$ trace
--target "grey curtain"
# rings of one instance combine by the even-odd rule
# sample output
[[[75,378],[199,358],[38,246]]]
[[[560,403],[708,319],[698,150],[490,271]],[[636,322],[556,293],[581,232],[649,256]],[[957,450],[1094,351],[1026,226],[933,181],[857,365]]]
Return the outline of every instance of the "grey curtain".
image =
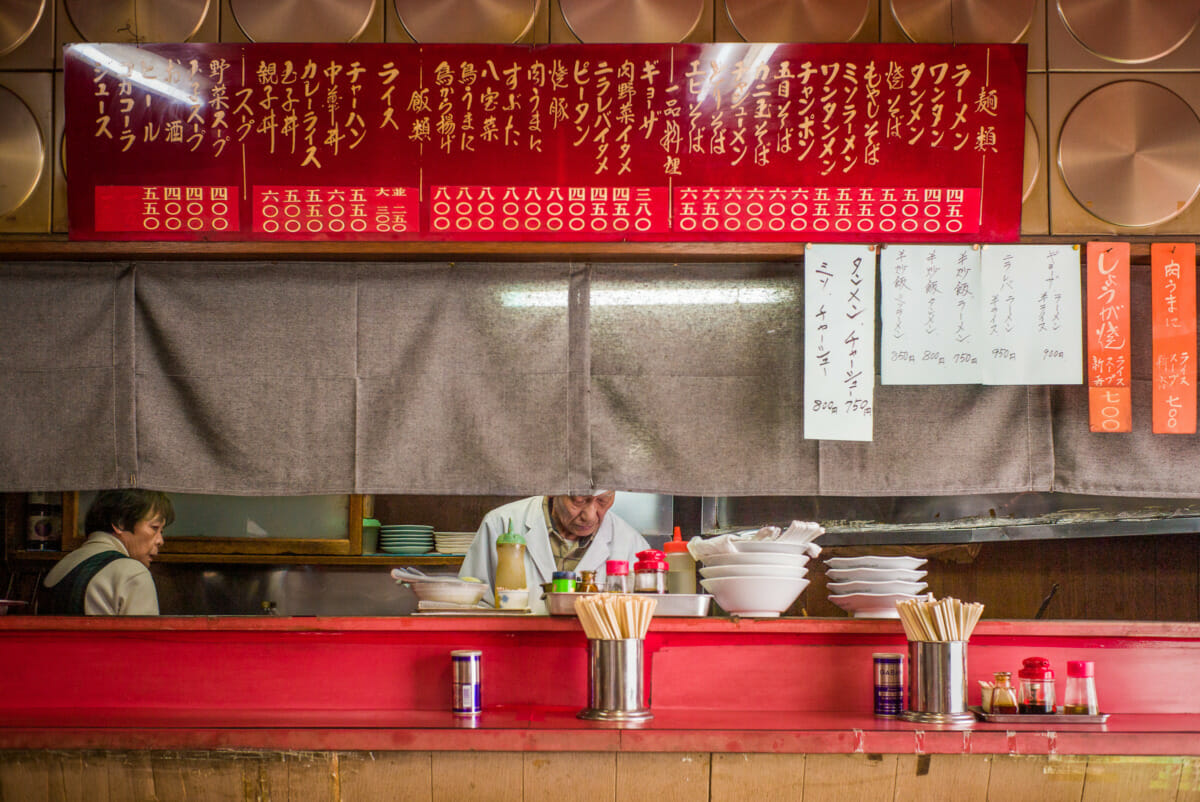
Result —
[[[181,492],[258,495],[358,492],[509,495],[602,487],[694,495],[928,495],[1056,490],[1068,493],[1196,497],[1200,458],[1197,437],[1150,435],[1148,372],[1136,376],[1134,434],[1088,434],[1084,387],[876,387],[875,441],[867,444],[803,440],[803,275],[798,263],[662,265],[486,264],[288,264],[227,262],[208,264],[0,264],[0,490],[92,489],[133,484]],[[1149,366],[1148,320],[1135,319],[1135,366]],[[1135,310],[1150,309],[1143,274],[1134,289]]]

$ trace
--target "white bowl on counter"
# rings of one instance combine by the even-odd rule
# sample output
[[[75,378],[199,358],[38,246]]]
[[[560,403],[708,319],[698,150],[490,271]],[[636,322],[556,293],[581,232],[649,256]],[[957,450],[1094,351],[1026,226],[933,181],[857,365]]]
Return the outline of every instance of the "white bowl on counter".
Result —
[[[823,560],[829,569],[848,569],[863,568],[897,570],[917,570],[928,561],[923,558],[904,556],[876,556],[869,555],[857,557],[831,557]]]
[[[833,595],[828,596],[830,601],[856,618],[880,618],[899,619],[899,613],[896,607],[897,602],[915,599],[920,597],[910,594],[884,594],[859,593],[855,594]]]
[[[841,595],[863,593],[872,594],[892,594],[896,593],[914,595],[921,594],[927,587],[927,583],[923,582],[891,581],[850,581],[846,582],[834,582],[828,583],[827,588],[831,595]]]
[[[927,571],[913,570],[857,568],[838,569],[830,567],[827,571],[827,577],[830,582],[863,581],[896,581],[919,582],[926,576]]]
[[[709,566],[699,568],[700,575],[704,578],[718,578],[754,576],[804,578],[807,572],[807,567],[796,567],[788,565],[760,564]]]
[[[741,541],[734,540],[730,542],[738,552],[752,553],[793,554],[797,555],[804,554],[808,544],[791,543],[778,541],[753,540]]]
[[[476,582],[454,581],[428,581],[426,582],[411,582],[410,584],[419,601],[433,601],[474,606],[479,603],[488,588],[487,584]]]
[[[743,553],[735,553],[714,555],[701,560],[702,564],[706,566],[757,565],[786,566],[794,569],[805,568],[809,560],[808,555],[799,555],[779,553],[751,552]]]
[[[712,594],[717,603],[729,614],[745,617],[777,617],[792,604],[809,583],[808,579],[798,578],[758,576],[701,579],[701,584],[705,590]]]

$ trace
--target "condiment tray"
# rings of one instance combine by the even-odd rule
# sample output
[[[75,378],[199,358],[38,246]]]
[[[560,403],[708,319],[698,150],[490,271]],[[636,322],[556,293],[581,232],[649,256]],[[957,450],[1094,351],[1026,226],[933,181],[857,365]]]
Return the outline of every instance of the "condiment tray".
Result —
[[[652,594],[657,601],[653,617],[703,617],[708,614],[712,596],[707,594]],[[550,592],[545,594],[547,610],[552,615],[575,615],[574,604],[576,598],[594,595],[593,593],[578,593]]]
[[[1087,715],[1058,713],[1052,714],[995,714],[983,712],[982,708],[975,706],[967,708],[983,721],[990,723],[1035,724],[1074,724],[1078,725],[1097,724],[1103,724],[1108,721],[1110,714]]]

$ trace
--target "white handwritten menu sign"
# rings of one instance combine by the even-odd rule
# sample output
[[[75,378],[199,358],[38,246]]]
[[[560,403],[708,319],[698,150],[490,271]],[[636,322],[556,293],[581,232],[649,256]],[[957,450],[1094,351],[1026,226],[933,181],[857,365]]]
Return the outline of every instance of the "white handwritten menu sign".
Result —
[[[811,439],[871,441],[873,436],[873,389],[874,385],[875,259],[873,246],[853,244],[841,245],[810,245],[805,252],[804,438]]]
[[[978,351],[982,341],[978,328],[980,299],[980,251],[967,246],[892,245],[884,248],[880,257],[881,285],[881,380],[882,384],[913,385],[961,384],[981,383],[983,374]]]
[[[1080,255],[1077,245],[1003,245],[984,247],[982,257],[982,310],[983,346],[981,350],[984,384],[1082,384],[1083,371]]]

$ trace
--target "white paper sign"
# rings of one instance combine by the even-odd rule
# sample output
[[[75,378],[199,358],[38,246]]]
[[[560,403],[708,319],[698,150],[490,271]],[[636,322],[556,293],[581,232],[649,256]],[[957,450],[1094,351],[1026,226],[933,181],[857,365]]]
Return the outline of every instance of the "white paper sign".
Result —
[[[886,384],[910,385],[966,384],[983,382],[983,371],[978,354],[983,342],[978,327],[980,305],[980,251],[967,246],[891,245],[883,249],[880,260],[881,286],[881,383]]]
[[[984,247],[982,261],[982,286],[984,305],[981,311],[985,348],[982,352],[985,384],[1033,385],[1082,383],[1083,373],[1080,251],[1069,245],[990,245]]]
[[[875,257],[871,246],[855,244],[833,245],[810,245],[805,252],[804,438],[810,439],[871,441],[873,434],[874,340],[875,306]]]

